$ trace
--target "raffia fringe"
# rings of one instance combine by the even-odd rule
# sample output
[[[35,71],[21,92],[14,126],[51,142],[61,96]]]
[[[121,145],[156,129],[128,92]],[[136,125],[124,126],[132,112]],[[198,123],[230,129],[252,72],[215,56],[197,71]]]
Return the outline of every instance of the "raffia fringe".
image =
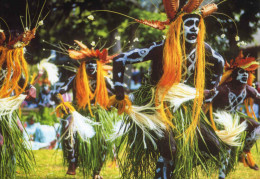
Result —
[[[225,111],[218,111],[213,115],[215,116],[214,121],[224,127],[224,130],[216,131],[216,133],[221,140],[225,143],[231,146],[239,146],[242,144],[239,142],[241,133],[245,131],[247,127],[246,121],[245,121],[240,124],[239,125],[240,121],[239,116],[236,114],[233,116]]]

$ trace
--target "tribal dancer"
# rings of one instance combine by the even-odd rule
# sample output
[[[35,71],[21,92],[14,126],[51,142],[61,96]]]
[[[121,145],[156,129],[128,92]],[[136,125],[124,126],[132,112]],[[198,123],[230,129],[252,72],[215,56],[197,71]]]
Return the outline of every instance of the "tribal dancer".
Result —
[[[134,121],[138,123],[139,129],[128,131],[128,135],[124,138],[127,142],[126,152],[126,160],[123,164],[122,171],[124,177],[135,178],[139,177],[143,178],[150,175],[154,168],[153,161],[159,155],[149,151],[153,150],[154,143],[149,141],[145,143],[147,138],[154,140],[161,134],[160,129],[163,131],[163,137],[156,141],[159,149],[160,155],[156,165],[155,178],[189,178],[192,176],[193,166],[201,164],[204,168],[211,167],[204,163],[203,153],[208,153],[208,157],[214,155],[218,157],[221,148],[217,137],[213,129],[201,120],[203,115],[201,108],[203,102],[204,90],[208,91],[217,87],[223,72],[224,60],[211,46],[204,42],[205,29],[204,22],[204,18],[214,12],[218,7],[214,4],[208,4],[199,9],[198,8],[202,1],[190,0],[185,6],[179,5],[179,0],[163,0],[168,19],[164,22],[156,21],[136,20],[139,22],[163,30],[167,24],[169,27],[166,40],[155,43],[145,48],[139,49],[135,49],[119,55],[113,59],[113,73],[116,95],[111,102],[118,106],[120,112],[126,112]],[[128,98],[124,95],[123,86],[123,78],[126,65],[142,62],[148,60],[152,60],[152,72],[149,81],[138,90],[135,95],[135,103],[143,108],[143,112],[138,119],[132,114],[136,112],[136,106],[131,107]],[[201,148],[197,145],[199,140],[206,144],[207,148]],[[160,122],[163,122],[166,127],[163,127]],[[144,113],[148,113],[149,117],[145,116]],[[155,109],[148,111],[153,107]],[[208,141],[211,145],[207,145]],[[126,120],[130,123],[131,120]],[[147,134],[147,131],[152,135]],[[153,145],[149,147],[146,145]]]
[[[216,132],[223,141],[230,146],[239,146],[241,145],[239,141],[240,137],[238,136],[246,129],[247,133],[244,144],[242,149],[241,160],[245,165],[255,170],[259,170],[253,159],[250,151],[253,146],[260,137],[260,125],[252,116],[249,112],[248,107],[248,101],[251,99],[258,100],[260,99],[260,95],[255,88],[252,87],[254,79],[254,71],[258,68],[259,64],[254,58],[250,57],[244,58],[241,51],[239,55],[235,60],[225,64],[225,71],[219,86],[215,89],[212,94],[204,97],[208,99],[206,101],[210,102],[214,110],[219,110],[215,113],[215,117],[214,119],[224,129]],[[227,171],[229,159],[227,158],[221,162],[223,162],[222,166],[220,170],[220,174],[219,178],[224,179]],[[247,109],[248,116],[245,115],[238,111],[237,112],[238,108],[244,103]],[[210,115],[213,121],[212,111]],[[228,151],[230,154],[231,148],[230,147]],[[213,124],[214,128],[216,128],[214,122]],[[239,121],[239,117],[241,118]]]
[[[33,156],[32,152],[28,148],[28,146],[24,140],[22,131],[24,130],[18,117],[17,110],[24,99],[31,99],[36,97],[36,91],[34,87],[28,83],[29,78],[27,66],[27,63],[24,57],[24,49],[35,36],[36,27],[32,30],[26,29],[23,33],[18,33],[17,31],[5,32],[0,29],[0,100],[0,178],[15,178],[16,174],[16,166],[19,166],[28,175],[32,167]],[[22,93],[28,93],[26,95]]]
[[[80,137],[82,136],[78,133],[75,133],[72,138],[68,138],[69,133],[65,133],[63,147],[64,156],[69,164],[67,174],[74,175],[76,174],[76,167],[78,166],[82,168],[84,176],[88,176],[93,171],[93,178],[102,178],[100,175],[100,171],[107,157],[113,157],[113,146],[111,141],[107,140],[113,131],[112,127],[116,121],[118,117],[116,110],[111,110],[107,111],[107,107],[109,100],[109,96],[114,92],[112,80],[105,76],[104,64],[109,62],[114,56],[108,56],[107,50],[105,49],[101,52],[98,50],[89,49],[83,44],[77,41],[74,41],[80,46],[81,50],[68,50],[70,58],[80,61],[80,65],[78,69],[77,74],[69,78],[67,83],[59,91],[61,94],[73,88],[78,106],[80,110],[79,112],[88,118],[94,125],[95,135],[85,143]],[[76,117],[73,119],[71,115],[64,121],[64,132],[68,131],[73,122],[75,123]],[[86,130],[81,126],[82,130]]]

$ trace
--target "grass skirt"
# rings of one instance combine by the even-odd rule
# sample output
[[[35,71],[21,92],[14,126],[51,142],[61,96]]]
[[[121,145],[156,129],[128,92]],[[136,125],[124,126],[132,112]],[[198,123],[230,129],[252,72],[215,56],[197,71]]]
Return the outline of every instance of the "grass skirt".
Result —
[[[15,110],[11,115],[0,115],[0,132],[4,139],[3,146],[0,146],[0,178],[15,178],[16,174],[16,167],[18,166],[20,170],[24,171],[26,175],[31,171],[34,163],[34,159],[32,151],[28,149],[28,145],[23,137],[23,133],[21,131],[18,127],[17,121],[19,118]]]
[[[199,171],[204,171],[209,177],[212,172],[218,171],[221,164],[219,159],[220,155],[218,154],[214,156],[209,150],[201,151],[199,144],[199,139],[200,137],[200,142],[205,143],[200,130],[200,125],[197,127],[195,136],[193,141],[187,141],[184,132],[190,125],[192,121],[192,113],[193,101],[189,101],[184,103],[173,113],[171,108],[170,110],[173,116],[172,121],[176,128],[172,129],[177,148],[176,153],[171,159],[174,161],[174,170],[172,178],[187,178],[196,177]],[[125,133],[121,138],[120,144],[117,148],[123,153],[120,162],[120,168],[123,178],[152,178],[155,173],[156,163],[160,154],[158,148],[154,143],[159,143],[160,137],[153,131],[149,131],[149,137],[144,133],[140,127],[133,122],[130,118],[125,118],[125,122],[130,127],[123,132]],[[154,91],[154,86],[146,84],[134,93],[134,105],[143,106],[151,101]],[[209,125],[203,112],[200,115],[201,126],[203,125],[207,130],[211,132],[218,142],[219,141],[213,129]],[[220,142],[219,151],[221,155],[225,155],[225,145]],[[151,110],[146,112],[151,113]]]
[[[82,171],[85,177],[89,176],[93,174],[98,174],[98,173],[105,162],[110,158],[112,159],[114,156],[113,152],[115,145],[114,145],[116,141],[111,140],[110,138],[113,132],[114,132],[113,127],[117,121],[123,118],[117,114],[117,110],[113,109],[109,110],[105,110],[99,107],[92,106],[92,110],[94,117],[92,117],[87,109],[83,111],[79,111],[83,116],[87,116],[95,122],[100,123],[97,125],[93,125],[95,132],[95,136],[84,142],[78,134],[74,135],[75,139],[75,150],[77,157],[77,164]],[[68,152],[64,146],[64,140],[62,139],[63,148],[62,146],[64,161],[69,162],[67,159],[68,157]],[[62,131],[64,132],[64,127]]]

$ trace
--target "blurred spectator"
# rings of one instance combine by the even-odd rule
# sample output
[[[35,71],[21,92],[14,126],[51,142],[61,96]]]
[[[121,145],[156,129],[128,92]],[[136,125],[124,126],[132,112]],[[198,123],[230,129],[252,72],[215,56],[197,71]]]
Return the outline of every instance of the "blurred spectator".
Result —
[[[26,133],[24,130],[24,136],[27,141],[32,149],[33,150],[38,150],[43,148],[48,149],[52,149],[56,146],[57,136],[56,131],[54,127],[45,125],[41,125],[38,121],[38,123],[35,123],[36,115],[35,113],[31,113],[27,119],[26,123],[25,121],[25,125]]]
[[[39,107],[53,107],[55,106],[55,102],[51,100],[52,94],[50,91],[49,86],[48,84],[43,84],[42,87],[40,94],[39,92],[39,96],[38,103]]]
[[[132,77],[130,89],[132,91],[139,89],[141,85],[141,83],[140,83],[137,75],[133,76]]]

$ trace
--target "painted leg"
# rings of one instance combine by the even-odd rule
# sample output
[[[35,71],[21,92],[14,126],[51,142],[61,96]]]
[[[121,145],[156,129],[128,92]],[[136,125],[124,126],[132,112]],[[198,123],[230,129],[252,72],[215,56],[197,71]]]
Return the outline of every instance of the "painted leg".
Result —
[[[217,138],[216,134],[211,131],[213,130],[211,130],[202,123],[200,123],[200,127],[197,131],[199,147],[200,151],[202,151],[210,155],[217,156],[219,156],[220,149],[220,145],[221,145],[218,138]]]
[[[160,156],[157,162],[156,166],[156,170],[155,179],[169,179],[171,178],[171,174],[173,170],[173,164],[174,164],[172,160],[169,160],[161,156]]]
[[[103,151],[101,155],[102,155],[102,158],[99,158],[100,162],[99,161],[99,166],[97,166],[97,167],[94,171],[93,175],[93,179],[103,179],[103,178],[100,174],[100,172],[106,159],[107,149],[105,139],[103,141],[103,148],[102,152]]]
[[[226,175],[226,169],[227,169],[230,157],[231,149],[230,149],[228,150],[227,151],[227,156],[223,157],[222,155],[221,158],[221,166],[219,170],[219,179],[225,179]]]
[[[77,160],[77,158],[75,156],[75,152],[74,148],[72,149],[68,152],[69,154],[68,158],[69,162],[69,166],[66,174],[71,175],[76,175]]]
[[[255,163],[253,159],[253,157],[250,150],[256,142],[260,137],[260,126],[258,123],[258,126],[253,129],[255,130],[253,130],[247,134],[245,141],[245,144],[242,155],[241,156],[241,162],[243,162],[245,166],[249,166],[250,168],[255,170],[259,170],[259,167]]]
[[[68,170],[67,170],[66,174],[71,175],[76,175],[77,159],[77,157],[75,149],[75,140],[76,136],[73,136],[72,141],[71,139],[68,135],[68,133],[64,136],[65,150],[67,150],[67,157],[69,164]],[[67,130],[71,122],[71,116],[69,116],[66,120],[64,126],[65,124],[65,131]]]
[[[105,155],[104,158],[100,163],[100,164],[99,168],[95,170],[93,175],[93,179],[103,179],[103,178],[100,174],[101,170],[105,160]]]
[[[159,158],[156,165],[155,178],[156,179],[170,179],[171,177],[171,173],[172,173],[174,168],[173,167],[174,162],[172,160],[176,152],[176,143],[173,137],[173,134],[171,130],[171,132],[167,132],[166,130],[164,138],[159,141],[158,146],[161,155]]]

